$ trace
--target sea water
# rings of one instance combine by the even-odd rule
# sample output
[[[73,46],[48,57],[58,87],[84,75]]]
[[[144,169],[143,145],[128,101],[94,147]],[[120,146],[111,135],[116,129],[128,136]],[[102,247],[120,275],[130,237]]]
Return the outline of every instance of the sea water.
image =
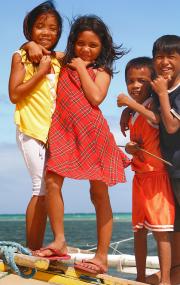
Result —
[[[64,222],[65,226],[65,233],[67,242],[69,246],[78,247],[82,249],[89,249],[96,246],[96,219],[95,214],[88,214],[81,213],[77,214],[65,214]],[[111,242],[113,243],[119,241],[118,251],[124,254],[134,254],[133,249],[133,235],[131,225],[131,213],[114,213],[113,233]],[[25,246],[25,215],[0,215],[0,241],[14,241],[19,243]],[[148,255],[157,255],[156,249],[156,245],[152,236],[148,237]],[[53,238],[49,223],[48,221],[47,225],[44,244],[46,245],[51,242]],[[119,273],[114,269],[110,269],[108,274],[119,276],[119,277],[132,279],[135,277],[130,275]]]

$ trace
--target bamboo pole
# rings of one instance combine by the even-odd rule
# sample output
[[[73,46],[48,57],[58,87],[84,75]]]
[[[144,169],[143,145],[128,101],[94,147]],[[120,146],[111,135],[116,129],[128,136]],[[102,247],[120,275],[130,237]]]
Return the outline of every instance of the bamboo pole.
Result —
[[[153,157],[159,160],[172,167],[173,167],[173,163],[172,165],[169,161],[165,160],[158,156],[146,150],[141,147],[137,146],[134,147],[139,150],[140,150]],[[124,147],[125,149],[125,146],[123,145],[118,145],[118,147]]]
[[[43,269],[44,270],[48,269],[49,265],[49,260],[41,257],[32,256],[21,254],[15,253],[14,260],[17,265],[23,266],[31,268]]]

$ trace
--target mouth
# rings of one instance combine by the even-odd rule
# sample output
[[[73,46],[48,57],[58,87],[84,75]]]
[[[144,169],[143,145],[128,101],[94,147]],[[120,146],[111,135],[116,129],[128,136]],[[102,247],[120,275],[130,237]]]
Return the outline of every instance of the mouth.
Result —
[[[172,72],[172,69],[170,68],[165,67],[167,68],[162,68],[161,71],[162,74],[166,74]]]
[[[44,39],[40,39],[39,42],[41,45],[45,46],[49,45],[48,46],[51,44],[51,40],[50,39],[42,38]]]
[[[133,91],[129,94],[132,96],[136,97],[140,95],[140,91]]]

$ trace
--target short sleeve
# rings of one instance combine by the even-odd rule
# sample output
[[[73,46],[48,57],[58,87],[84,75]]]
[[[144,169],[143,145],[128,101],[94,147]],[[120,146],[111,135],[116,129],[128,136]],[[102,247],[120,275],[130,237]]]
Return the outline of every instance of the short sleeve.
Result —
[[[173,101],[171,112],[173,115],[174,116],[179,120],[180,120],[180,93],[178,94],[177,94]]]

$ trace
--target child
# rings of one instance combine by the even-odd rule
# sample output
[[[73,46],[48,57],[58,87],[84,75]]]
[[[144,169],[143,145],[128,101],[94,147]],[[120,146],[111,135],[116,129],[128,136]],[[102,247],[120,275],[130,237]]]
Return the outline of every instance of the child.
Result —
[[[106,97],[112,74],[112,65],[114,60],[124,55],[124,51],[114,46],[111,36],[106,26],[101,19],[95,16],[84,16],[76,19],[71,28],[64,59],[58,86],[58,95],[56,103],[56,109],[53,117],[49,135],[49,154],[46,166],[46,178],[47,202],[48,212],[54,236],[54,241],[47,247],[36,253],[40,256],[50,256],[57,249],[61,250],[62,254],[67,253],[67,247],[65,242],[63,220],[64,210],[62,194],[59,195],[59,189],[62,189],[63,181],[65,177],[80,179],[88,179],[90,182],[90,191],[91,199],[95,207],[97,218],[97,236],[98,240],[97,251],[94,258],[75,264],[75,268],[96,274],[107,272],[107,256],[112,230],[112,212],[108,192],[108,187],[120,182],[125,182],[124,168],[129,164],[129,160],[117,146],[106,122],[98,106]]]
[[[43,179],[43,172],[47,138],[56,95],[56,86],[60,70],[60,65],[53,52],[51,55],[43,56],[40,62],[39,66],[33,64],[29,61],[25,50],[22,49],[13,55],[11,71],[9,82],[9,93],[11,102],[16,104],[15,117],[15,122],[17,126],[17,141],[32,179],[32,186],[33,190],[32,197],[27,208],[26,215],[26,234],[27,246],[33,250],[40,248],[42,245],[46,223],[47,214],[45,204],[45,193]],[[41,4],[28,13],[24,20],[23,28],[25,37],[30,41],[33,41],[50,51],[54,49],[60,37],[62,28],[62,19],[50,0]]]
[[[175,201],[175,214],[174,233],[172,233],[171,241],[172,249],[172,256],[171,279],[172,284],[180,284],[180,37],[175,35],[165,35],[156,40],[153,46],[153,54],[154,66],[158,77],[152,82],[152,86],[159,100],[161,116],[162,120],[160,122],[160,138],[161,148],[164,158],[170,161],[173,165],[173,167],[168,167],[168,169]],[[154,279],[148,278],[149,282]]]
[[[147,230],[152,230],[157,243],[161,274],[161,280],[159,284],[164,285],[170,284],[171,249],[170,246],[169,231],[173,231],[174,213],[174,209],[173,198],[167,173],[163,162],[138,150],[138,146],[154,154],[158,157],[161,157],[159,142],[158,117],[149,109],[152,105],[151,90],[150,83],[154,75],[154,71],[152,65],[152,59],[145,57],[140,57],[131,60],[126,66],[125,75],[128,92],[132,99],[123,94],[118,95],[118,106],[127,106],[134,111],[133,115],[129,123],[131,142],[126,145],[126,150],[133,155],[132,164],[132,168],[135,172],[133,183],[132,214],[132,219],[135,242],[134,242],[137,271],[137,281],[145,282],[145,274],[147,250]]]

